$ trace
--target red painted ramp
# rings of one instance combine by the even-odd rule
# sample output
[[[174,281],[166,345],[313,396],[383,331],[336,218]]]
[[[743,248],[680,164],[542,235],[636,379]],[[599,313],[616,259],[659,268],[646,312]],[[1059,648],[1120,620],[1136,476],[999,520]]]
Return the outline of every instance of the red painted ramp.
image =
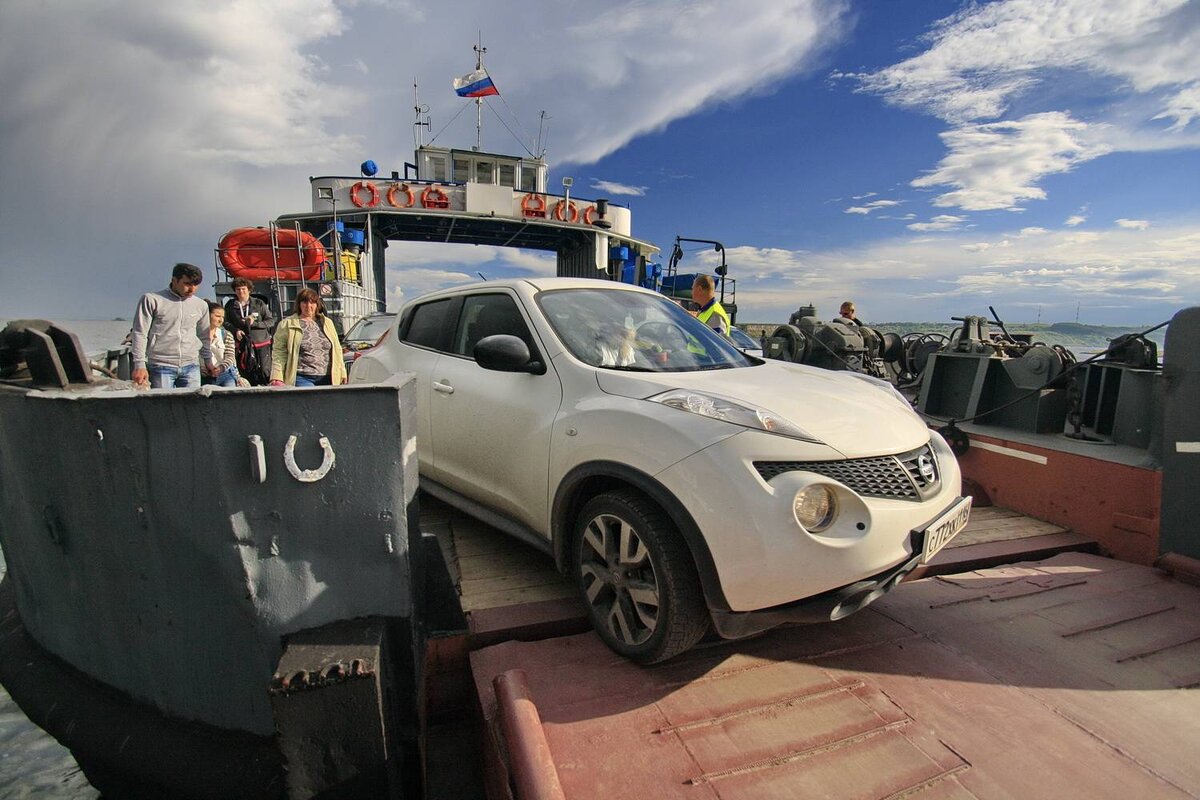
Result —
[[[840,623],[780,630],[754,640],[701,648],[667,664],[645,669],[612,655],[592,633],[535,642],[509,642],[472,653],[472,668],[491,739],[487,755],[491,797],[513,796],[507,752],[534,752],[543,745],[566,798],[1041,798],[1194,798],[1200,795],[1200,689],[1200,591],[1147,568],[1073,552],[1040,562],[928,579],[904,585],[868,610]],[[522,669],[538,716],[504,737],[499,724],[493,678]]]

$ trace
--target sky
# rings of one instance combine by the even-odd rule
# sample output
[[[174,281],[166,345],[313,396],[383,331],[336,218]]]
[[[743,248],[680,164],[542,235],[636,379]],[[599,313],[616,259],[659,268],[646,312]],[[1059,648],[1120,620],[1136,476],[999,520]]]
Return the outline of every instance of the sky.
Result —
[[[826,319],[851,298],[865,321],[939,321],[994,309],[1007,321],[1155,325],[1200,297],[1200,0],[770,0],[612,0],[607,3],[475,1],[434,4],[414,0],[173,0],[169,3],[3,0],[0,11],[0,317],[127,318],[141,293],[164,287],[175,261],[196,262],[214,277],[213,248],[224,231],[309,209],[309,175],[354,175],[368,157],[386,173],[413,159],[414,82],[431,121],[425,141],[468,150],[474,143],[474,106],[453,94],[450,81],[475,67],[472,46],[482,37],[485,65],[501,92],[483,110],[483,150],[515,154],[536,149],[539,129],[555,188],[572,176],[576,198],[606,197],[632,209],[634,235],[668,250],[676,235],[724,242],[741,322],[783,322],[799,305],[814,304]],[[387,250],[389,307],[429,290],[477,279],[554,274],[552,254],[484,247],[395,244]],[[715,252],[689,245],[681,270],[710,270]]]

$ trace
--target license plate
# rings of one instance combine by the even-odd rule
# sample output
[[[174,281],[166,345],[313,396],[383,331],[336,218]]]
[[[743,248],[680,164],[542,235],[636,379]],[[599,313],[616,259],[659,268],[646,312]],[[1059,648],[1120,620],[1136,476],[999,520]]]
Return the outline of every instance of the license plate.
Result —
[[[924,528],[924,549],[922,557],[922,563],[926,564],[956,535],[968,524],[972,502],[970,495],[961,499]]]

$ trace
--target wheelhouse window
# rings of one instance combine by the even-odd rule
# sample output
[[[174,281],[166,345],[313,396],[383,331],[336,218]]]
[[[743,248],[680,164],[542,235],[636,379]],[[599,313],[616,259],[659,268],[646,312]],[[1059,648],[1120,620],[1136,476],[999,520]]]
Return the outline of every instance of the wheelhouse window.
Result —
[[[537,190],[537,185],[536,181],[537,175],[537,171],[535,167],[522,165],[520,169],[520,191],[533,192]]]
[[[480,160],[475,163],[476,182],[483,184],[490,184],[494,183],[494,162],[487,160]]]
[[[470,180],[470,161],[465,158],[453,158],[453,173],[452,180],[458,182],[465,182]]]
[[[500,163],[498,167],[498,183],[501,185],[515,188],[515,181],[516,165],[509,163]]]
[[[435,180],[446,180],[446,158],[439,156],[427,156],[430,174],[428,179]]]

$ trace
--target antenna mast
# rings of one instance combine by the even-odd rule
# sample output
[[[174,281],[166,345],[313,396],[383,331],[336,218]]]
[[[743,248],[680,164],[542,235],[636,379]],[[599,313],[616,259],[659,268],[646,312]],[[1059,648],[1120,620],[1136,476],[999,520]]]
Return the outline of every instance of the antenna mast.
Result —
[[[475,100],[477,116],[476,125],[476,141],[474,151],[481,151],[481,133],[482,121],[481,110],[483,97],[476,97]],[[480,72],[483,68],[482,63],[482,55],[487,52],[486,48],[482,46],[481,32],[479,32],[479,38],[477,44],[472,47],[477,54],[476,70]]]
[[[415,146],[418,151],[423,145],[423,136],[421,130],[422,127],[430,128],[432,122],[428,116],[423,122],[420,115],[429,113],[429,106],[422,106],[419,101],[418,83],[414,77],[414,108],[415,118],[413,122]]]
[[[547,117],[545,110],[541,110],[539,116],[539,128],[536,146],[535,149],[535,157],[540,158],[544,156],[544,152],[542,148],[543,133],[545,121]]]

